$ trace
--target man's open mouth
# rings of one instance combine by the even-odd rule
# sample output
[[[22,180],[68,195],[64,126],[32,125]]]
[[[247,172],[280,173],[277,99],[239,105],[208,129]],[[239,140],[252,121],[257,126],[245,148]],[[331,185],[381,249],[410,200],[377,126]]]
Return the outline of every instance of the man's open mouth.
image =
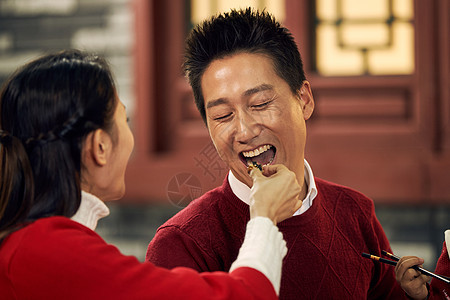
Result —
[[[241,161],[247,166],[252,163],[255,162],[261,166],[266,165],[272,163],[275,157],[276,149],[274,146],[270,145],[266,144],[268,145],[263,145],[253,150],[249,151],[244,151],[239,154]]]

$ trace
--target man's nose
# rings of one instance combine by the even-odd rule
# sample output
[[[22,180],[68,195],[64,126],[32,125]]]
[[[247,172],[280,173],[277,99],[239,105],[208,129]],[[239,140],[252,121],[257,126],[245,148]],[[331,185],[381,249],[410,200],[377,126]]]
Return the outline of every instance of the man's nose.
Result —
[[[245,112],[240,114],[236,119],[235,130],[235,140],[240,143],[245,144],[249,142],[260,134],[261,130],[260,124],[256,120],[251,114]]]

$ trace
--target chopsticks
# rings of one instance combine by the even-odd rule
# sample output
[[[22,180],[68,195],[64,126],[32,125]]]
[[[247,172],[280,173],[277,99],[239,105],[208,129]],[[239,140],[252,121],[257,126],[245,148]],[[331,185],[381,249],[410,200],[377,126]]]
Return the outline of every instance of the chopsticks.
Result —
[[[412,267],[423,274],[439,279],[447,283],[448,284],[450,284],[450,280],[447,278],[436,274],[417,266]],[[382,254],[391,258],[396,261],[397,261],[401,258],[397,256],[384,250],[382,250]]]
[[[397,264],[397,261],[390,260],[386,259],[373,255],[366,253],[362,253],[362,255],[363,257],[371,259],[377,261],[394,266],[398,265]]]
[[[366,253],[362,253],[362,256],[370,259],[394,266],[396,266],[398,261],[399,261],[400,257],[397,256],[384,250],[382,250],[382,254],[392,259],[392,260],[387,259],[383,258],[370,254]],[[413,266],[412,268],[428,276],[430,276],[445,282],[445,283],[450,284],[450,279],[440,275],[438,275],[422,268],[418,266]]]

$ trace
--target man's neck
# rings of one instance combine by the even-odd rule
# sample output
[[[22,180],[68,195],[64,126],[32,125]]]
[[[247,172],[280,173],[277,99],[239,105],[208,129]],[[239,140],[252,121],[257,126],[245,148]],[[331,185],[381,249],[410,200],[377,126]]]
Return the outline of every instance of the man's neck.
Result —
[[[304,168],[304,176],[302,176],[301,181],[303,182],[299,198],[303,200],[303,206],[293,215],[301,214],[307,210],[311,206],[313,201],[317,194],[317,189],[315,184],[314,177],[312,170],[306,160],[304,160],[305,167]],[[236,176],[230,171],[228,177],[228,181],[233,192],[240,200],[248,204],[249,204],[251,189],[243,182],[238,180]]]

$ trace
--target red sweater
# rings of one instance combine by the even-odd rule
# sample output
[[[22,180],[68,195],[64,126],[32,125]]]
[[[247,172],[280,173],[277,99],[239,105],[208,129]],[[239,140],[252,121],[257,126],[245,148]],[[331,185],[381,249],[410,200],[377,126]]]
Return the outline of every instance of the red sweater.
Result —
[[[431,292],[432,299],[450,299],[450,286],[444,282],[432,277],[430,293]],[[444,241],[442,252],[437,264],[436,268],[434,273],[437,274],[448,277],[450,277],[450,266],[449,253],[448,253],[446,244]]]
[[[6,238],[0,246],[0,296],[1,300],[12,299],[178,299],[277,299],[276,294],[270,282],[262,273],[250,268],[239,268],[230,274],[219,272],[212,274],[201,274],[186,268],[178,268],[171,271],[156,267],[150,263],[140,263],[135,257],[122,255],[116,247],[106,244],[99,235],[86,227],[64,217],[51,217],[36,221]]]
[[[380,255],[382,249],[390,251],[390,245],[380,224],[375,215],[373,202],[363,195],[353,190],[316,178],[318,193],[311,206],[304,214],[290,218],[277,224],[287,243],[288,253],[284,259],[281,284],[280,299],[404,299],[405,294],[395,280],[393,267],[362,258],[361,253],[365,252]],[[234,195],[226,178],[224,184],[200,197],[160,227],[149,246],[146,259],[159,266],[170,268],[178,266],[185,266],[201,271],[226,271],[238,255],[238,251],[244,237],[245,224],[249,219],[249,207]]]

